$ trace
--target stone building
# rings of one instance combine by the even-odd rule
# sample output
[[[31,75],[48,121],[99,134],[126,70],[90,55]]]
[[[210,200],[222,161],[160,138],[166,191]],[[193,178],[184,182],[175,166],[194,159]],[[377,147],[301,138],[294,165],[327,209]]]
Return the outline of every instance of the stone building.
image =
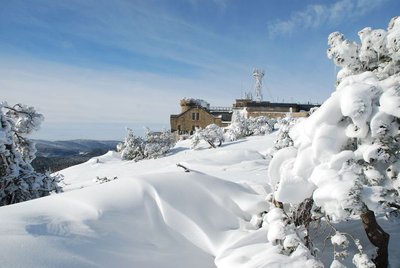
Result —
[[[271,118],[280,118],[285,117],[288,112],[294,117],[308,117],[310,109],[321,106],[320,105],[291,103],[275,103],[267,101],[263,101],[262,90],[262,82],[265,72],[259,69],[254,69],[253,76],[256,81],[255,85],[256,95],[256,100],[253,100],[251,93],[246,93],[246,99],[236,99],[235,103],[230,107],[224,107],[216,108],[210,107],[209,103],[203,100],[188,98],[190,99],[182,99],[180,103],[181,107],[181,113],[179,114],[170,116],[171,132],[175,132],[180,135],[183,134],[192,134],[196,128],[204,128],[211,124],[215,124],[221,127],[224,127],[229,125],[231,121],[233,112],[238,111],[245,110],[248,117],[252,117],[265,116]]]
[[[295,117],[307,117],[311,108],[320,106],[319,105],[309,104],[285,103],[276,103],[265,101],[256,101],[249,99],[237,99],[235,103],[230,107],[211,107],[206,101],[197,99],[183,99],[180,101],[181,109],[181,113],[179,114],[170,116],[171,132],[177,132],[177,134],[192,134],[196,127],[199,128],[204,128],[213,123],[221,127],[225,127],[229,125],[231,121],[233,111],[245,109],[249,117],[266,116],[270,118],[280,118],[285,117],[287,113],[291,113]]]
[[[181,113],[176,115],[170,115],[171,133],[176,131],[180,134],[192,134],[195,128],[204,128],[211,124],[215,124],[221,127],[225,127],[229,124],[231,120],[232,112],[230,108],[212,108],[206,101],[197,99],[183,99],[180,101],[181,109]]]

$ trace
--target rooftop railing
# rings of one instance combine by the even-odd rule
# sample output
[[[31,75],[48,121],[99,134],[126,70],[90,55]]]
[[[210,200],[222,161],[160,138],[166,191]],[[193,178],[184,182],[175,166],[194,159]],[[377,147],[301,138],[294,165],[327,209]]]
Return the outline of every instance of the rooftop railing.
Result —
[[[228,112],[232,111],[232,107],[210,107],[209,110],[213,112]]]

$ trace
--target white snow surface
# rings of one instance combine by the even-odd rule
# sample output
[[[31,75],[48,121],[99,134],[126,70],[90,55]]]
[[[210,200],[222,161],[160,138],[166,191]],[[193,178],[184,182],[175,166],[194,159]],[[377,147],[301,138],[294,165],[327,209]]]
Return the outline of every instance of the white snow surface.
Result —
[[[264,194],[270,191],[266,183],[268,160],[264,155],[264,150],[272,147],[275,136],[255,137],[227,144],[217,149],[207,149],[205,143],[199,150],[190,150],[190,141],[179,142],[168,157],[139,161],[121,161],[118,153],[112,152],[59,172],[65,176],[65,192],[26,202],[0,208],[0,232],[2,236],[0,256],[2,267],[198,267],[271,267],[264,263],[287,263],[290,268],[302,263],[302,257],[289,257],[278,254],[278,249],[267,242],[267,230],[257,228],[251,218],[268,209]],[[118,178],[100,185],[94,181],[97,177]],[[176,166],[178,162],[192,171],[188,173]]]
[[[314,260],[308,258],[306,250],[300,246],[297,236],[285,232],[282,220],[282,210],[269,206],[265,200],[272,188],[267,184],[269,159],[265,154],[273,145],[276,138],[276,132],[267,136],[259,136],[228,143],[217,149],[208,149],[209,145],[203,142],[196,151],[190,149],[190,140],[178,142],[170,154],[163,158],[138,161],[121,161],[119,153],[111,152],[60,172],[65,176],[65,192],[34,200],[0,208],[0,247],[1,267],[84,267],[192,268],[225,267],[230,268],[319,267]],[[391,233],[390,257],[393,268],[400,264],[396,252],[400,238],[398,224],[384,224],[384,229]],[[282,247],[274,240],[284,238],[283,248],[297,248],[291,255],[281,255]],[[327,251],[320,258],[327,267],[332,263],[332,254]],[[358,222],[345,231],[353,233],[363,233]],[[96,177],[112,179],[112,181],[100,184],[96,182]],[[192,171],[188,173],[176,166],[178,162]],[[343,154],[340,159],[349,157]]]

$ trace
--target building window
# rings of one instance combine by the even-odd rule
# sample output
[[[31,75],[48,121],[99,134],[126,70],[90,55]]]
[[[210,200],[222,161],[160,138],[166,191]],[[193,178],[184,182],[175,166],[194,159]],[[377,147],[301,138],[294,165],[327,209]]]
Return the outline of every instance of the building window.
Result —
[[[197,120],[197,122],[200,118],[200,116],[198,112],[196,113],[192,113],[192,119],[193,121]]]

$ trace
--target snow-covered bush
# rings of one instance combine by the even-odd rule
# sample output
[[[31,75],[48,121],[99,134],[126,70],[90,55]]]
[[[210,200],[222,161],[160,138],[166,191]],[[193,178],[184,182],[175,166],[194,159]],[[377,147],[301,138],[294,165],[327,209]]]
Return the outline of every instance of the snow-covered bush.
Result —
[[[7,205],[49,195],[53,191],[57,192],[62,191],[58,184],[62,178],[59,176],[52,176],[35,172],[31,164],[35,156],[36,150],[34,142],[26,137],[33,132],[39,129],[40,125],[44,118],[41,114],[37,113],[34,108],[19,104],[11,106],[3,102],[0,106],[0,205]]]
[[[284,118],[279,119],[277,123],[278,127],[278,133],[277,138],[275,142],[274,149],[275,151],[284,148],[291,146],[293,146],[293,141],[289,134],[290,129],[294,126],[298,119],[294,118],[289,112]]]
[[[174,136],[170,131],[156,132],[152,131],[146,127],[145,139],[138,136],[135,136],[132,129],[128,128],[127,130],[128,132],[124,142],[120,143],[117,147],[117,151],[121,153],[121,158],[124,160],[131,160],[138,161],[144,159],[157,158],[166,154],[169,150],[175,146],[176,141]]]
[[[399,202],[400,185],[399,169],[400,163],[400,107],[400,53],[398,41],[400,37],[400,18],[393,18],[389,24],[388,31],[366,28],[360,32],[361,45],[345,40],[342,34],[334,33],[329,36],[329,46],[328,55],[342,69],[338,74],[338,85],[336,90],[326,102],[308,118],[297,123],[289,132],[289,136],[293,141],[293,145],[282,149],[275,153],[269,168],[269,178],[271,186],[275,189],[274,197],[279,203],[298,204],[311,197],[315,206],[319,207],[327,219],[337,222],[360,217],[369,239],[377,248],[377,254],[373,261],[377,267],[387,267],[387,251],[389,236],[377,223],[375,215],[396,209]],[[353,258],[353,262],[359,267],[372,267],[366,255],[360,251]],[[337,261],[334,265],[341,267]]]
[[[121,153],[121,158],[124,160],[132,160],[137,161],[141,160],[145,158],[144,150],[145,146],[145,142],[143,138],[134,135],[134,133],[132,129],[128,128],[127,131],[127,135],[124,141],[124,142],[118,144],[117,147],[117,151]]]
[[[263,135],[271,133],[274,129],[274,126],[277,120],[262,116],[252,118],[248,118],[246,110],[237,110],[233,112],[231,123],[227,128],[226,136],[228,140],[234,141],[248,136],[255,135]]]
[[[276,248],[276,249],[280,254],[289,256],[295,258],[300,256],[307,261],[307,267],[323,268],[323,264],[315,259],[315,258],[307,247],[305,242],[305,228],[298,225],[282,207],[273,207],[267,213],[263,215],[262,228],[267,229],[267,238]]]
[[[146,128],[144,154],[145,158],[156,158],[165,155],[169,150],[175,146],[176,142],[175,136],[169,131],[156,132],[149,130],[151,129]]]
[[[98,175],[94,181],[97,183],[101,184],[106,183],[111,181],[116,180],[119,178],[115,176],[116,177],[109,178],[105,176],[106,177],[100,177]]]
[[[259,117],[248,118],[247,120],[249,121],[248,125],[249,133],[251,133],[251,135],[265,135],[270,133],[274,130],[274,126],[277,121],[276,119],[272,119],[265,116],[257,116]]]
[[[207,142],[212,148],[220,147],[224,141],[224,133],[223,129],[215,124],[211,124],[207,126],[207,127],[203,129],[197,128],[192,136],[191,141],[192,139],[192,148],[193,148],[197,147],[201,140],[203,140]]]
[[[247,119],[247,114],[246,110],[234,110],[232,116],[231,123],[227,128],[226,135],[227,139],[231,140],[232,141],[240,139],[250,135],[249,128],[249,122]]]

